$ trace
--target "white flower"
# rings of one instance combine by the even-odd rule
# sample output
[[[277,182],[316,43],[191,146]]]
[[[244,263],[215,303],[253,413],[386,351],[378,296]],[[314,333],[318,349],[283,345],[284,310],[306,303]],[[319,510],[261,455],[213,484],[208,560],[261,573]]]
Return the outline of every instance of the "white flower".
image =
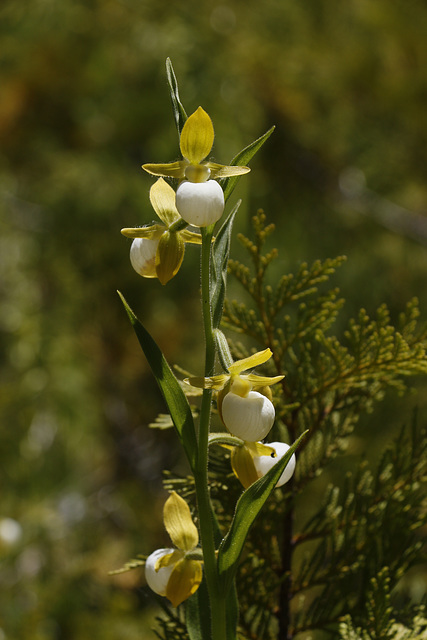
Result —
[[[163,285],[176,275],[183,261],[186,243],[201,244],[202,240],[200,234],[189,231],[185,228],[186,224],[181,218],[175,204],[175,191],[160,177],[150,190],[150,201],[161,221],[161,225],[157,223],[151,225],[135,228],[125,228],[120,231],[125,236],[133,239],[130,252],[130,258],[132,266],[139,275],[149,278],[158,278]]]
[[[253,457],[253,460],[258,477],[262,477],[286,454],[290,447],[288,444],[281,442],[273,442],[266,445],[275,450],[276,456],[268,455],[258,455]],[[290,459],[284,471],[277,482],[276,487],[279,487],[288,482],[292,476],[295,470],[296,462],[295,454],[293,454]]]
[[[147,558],[145,566],[145,574],[148,586],[156,593],[169,599],[173,606],[176,607],[189,597],[198,589],[203,577],[202,563],[202,552],[198,548],[199,537],[197,528],[192,520],[190,510],[186,502],[173,491],[165,504],[163,516],[165,526],[176,548],[162,548],[155,551]]]
[[[244,487],[246,489],[263,476],[287,453],[290,447],[285,443],[279,442],[275,442],[264,444],[261,442],[246,442],[239,446],[233,447],[231,457],[231,463],[233,471]],[[294,454],[292,454],[283,472],[275,486],[279,487],[289,481],[295,471],[296,459]]]
[[[223,191],[219,183],[214,180],[208,180],[201,182],[195,182],[188,180],[184,180],[178,187],[176,194],[176,206],[182,218],[189,224],[200,227],[208,226],[218,221],[222,216],[225,204]]]
[[[246,441],[253,442],[264,439],[271,429],[273,425],[275,417],[275,410],[272,403],[267,397],[256,391],[250,391],[243,397],[233,392],[233,384],[229,392],[224,396],[221,407],[222,419],[225,425],[231,434]]]
[[[283,380],[283,375],[272,377],[259,376],[252,373],[244,374],[247,370],[265,363],[273,355],[269,348],[229,365],[227,373],[204,378],[194,377],[188,378],[183,381],[199,388],[209,388],[219,391],[217,401],[218,411],[222,421],[231,434],[245,441],[252,442],[263,439],[268,433],[273,425],[275,417],[274,407],[270,399],[272,396],[269,387]]]
[[[166,596],[167,586],[172,572],[176,563],[161,568],[156,570],[156,566],[159,560],[164,557],[172,554],[175,550],[172,548],[162,548],[155,551],[147,558],[145,566],[145,575],[148,586],[156,593],[162,596]]]
[[[156,268],[156,255],[159,243],[159,239],[139,238],[135,238],[131,244],[130,255],[130,260],[133,268],[141,276],[149,278],[153,278],[157,277]]]

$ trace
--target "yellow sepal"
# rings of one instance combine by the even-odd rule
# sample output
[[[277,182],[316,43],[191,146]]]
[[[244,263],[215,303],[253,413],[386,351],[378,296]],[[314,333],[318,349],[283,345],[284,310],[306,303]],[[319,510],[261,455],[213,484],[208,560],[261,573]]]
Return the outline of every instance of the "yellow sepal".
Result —
[[[204,111],[202,107],[199,107],[186,121],[183,127],[180,138],[180,147],[182,155],[186,159],[192,164],[198,164],[210,153],[214,139],[214,131],[212,122],[208,114]]]
[[[258,390],[263,387],[272,385],[278,383],[286,376],[282,375],[271,377],[259,376],[255,374],[247,374],[242,377],[251,384],[253,390]]]
[[[164,506],[163,517],[165,527],[174,545],[179,549],[186,551],[190,551],[197,546],[199,539],[198,531],[192,520],[190,509],[185,501],[176,492],[172,492]]]
[[[179,233],[166,230],[162,235],[159,241],[156,256],[156,274],[162,285],[164,285],[172,278],[176,275],[182,263],[184,257],[185,247],[184,241]]]
[[[149,163],[142,165],[142,168],[151,175],[181,179],[185,177],[185,169],[188,165],[187,161],[183,160],[170,163],[161,164],[153,163]]]
[[[235,362],[229,367],[229,371],[231,375],[238,374],[244,371],[255,367],[265,363],[272,355],[272,351],[268,348],[248,357]]]
[[[211,173],[210,177],[213,179],[218,179],[246,174],[246,173],[250,172],[250,168],[246,166],[229,166],[223,165],[208,161],[203,165],[210,169]]]
[[[191,596],[198,589],[203,577],[202,565],[200,561],[196,560],[192,560],[184,558],[177,563],[170,576],[166,589],[166,596],[170,601],[174,607],[176,607]]]
[[[202,238],[201,234],[196,233],[189,231],[185,229],[181,231],[180,230],[180,234],[184,241],[184,242],[189,243],[201,245],[202,243]]]
[[[240,481],[245,489],[252,485],[259,478],[256,470],[250,450],[244,445],[241,447],[235,447],[231,455],[231,465],[234,473]]]
[[[163,225],[155,225],[133,228],[125,228],[121,229],[121,233],[125,236],[133,239],[138,238],[155,239],[161,235],[164,232],[165,228]]]
[[[211,389],[220,390],[226,385],[229,380],[230,376],[226,374],[220,374],[210,377],[206,378],[202,377],[192,377],[184,379],[184,382],[190,385],[198,388],[207,389]]]
[[[175,199],[175,191],[163,178],[159,178],[150,188],[150,201],[154,209],[158,216],[166,226],[169,226],[181,218],[176,208]]]
[[[155,571],[157,572],[162,568],[167,567],[176,563],[183,558],[184,552],[177,549],[172,552],[168,554],[161,556],[157,561],[155,565]]]

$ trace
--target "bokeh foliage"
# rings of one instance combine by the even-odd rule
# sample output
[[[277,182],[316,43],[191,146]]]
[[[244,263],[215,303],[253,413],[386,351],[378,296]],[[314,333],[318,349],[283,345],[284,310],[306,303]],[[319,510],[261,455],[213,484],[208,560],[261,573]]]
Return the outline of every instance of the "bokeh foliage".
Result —
[[[0,626],[6,638],[46,640],[57,638],[139,638],[148,601],[140,589],[140,575],[111,578],[106,573],[142,550],[149,552],[161,533],[161,468],[180,465],[179,453],[167,434],[145,428],[163,407],[115,293],[120,288],[155,336],[169,360],[194,371],[202,348],[199,320],[197,251],[189,248],[181,271],[167,289],[134,275],[128,261],[128,242],[119,236],[120,227],[142,224],[154,218],[147,199],[151,180],[139,170],[142,163],[177,159],[178,147],[165,78],[164,61],[170,55],[179,79],[183,101],[189,111],[202,103],[213,119],[216,132],[215,159],[226,163],[240,149],[275,123],[277,129],[254,164],[252,174],[238,194],[245,198],[236,222],[237,230],[248,230],[250,215],[261,205],[276,224],[280,255],[277,272],[295,271],[301,261],[346,254],[349,260],[336,277],[346,301],[342,316],[349,318],[363,305],[371,316],[382,302],[387,302],[394,319],[417,294],[423,316],[426,312],[426,186],[424,173],[427,130],[426,98],[427,8],[421,1],[294,2],[235,0],[218,4],[189,2],[164,5],[148,0],[4,0],[0,7],[0,263],[1,267],[0,534]],[[381,440],[381,434],[401,425],[417,398],[401,402],[392,396],[375,415],[375,439],[371,422],[361,426],[353,445],[362,451],[364,439]]]

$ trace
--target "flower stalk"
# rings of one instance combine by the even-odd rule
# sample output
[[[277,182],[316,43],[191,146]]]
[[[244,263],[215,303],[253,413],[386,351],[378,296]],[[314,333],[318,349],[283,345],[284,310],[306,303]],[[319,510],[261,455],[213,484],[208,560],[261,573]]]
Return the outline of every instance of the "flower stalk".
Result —
[[[195,480],[201,537],[204,561],[204,568],[210,602],[211,616],[212,640],[225,640],[226,634],[225,603],[221,594],[218,576],[215,539],[215,525],[208,484],[208,457],[210,422],[212,397],[212,389],[203,389],[200,417],[198,440],[198,454],[195,475]],[[201,269],[202,309],[205,343],[205,376],[211,376],[213,372],[215,359],[215,344],[212,321],[212,313],[210,295],[210,276],[213,227],[202,228]]]

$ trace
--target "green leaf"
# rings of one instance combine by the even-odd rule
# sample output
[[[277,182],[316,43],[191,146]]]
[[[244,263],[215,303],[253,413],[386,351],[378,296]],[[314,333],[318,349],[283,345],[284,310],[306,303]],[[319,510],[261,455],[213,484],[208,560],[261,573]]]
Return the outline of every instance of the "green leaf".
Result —
[[[218,355],[221,365],[226,372],[229,368],[233,363],[233,361],[227,340],[223,332],[219,329],[213,329],[214,337]]]
[[[212,312],[212,318],[213,328],[218,328],[220,324],[223,310],[227,279],[227,268],[230,249],[232,227],[235,215],[239,208],[242,200],[239,200],[221,227],[215,239],[212,250],[212,268],[210,289]]]
[[[244,491],[237,503],[235,513],[230,528],[219,547],[218,564],[220,578],[223,582],[225,591],[229,589],[236,573],[240,557],[248,532],[254,521],[276,484],[292,455],[307,431],[298,438],[283,457],[261,478]]]
[[[175,120],[179,136],[181,135],[181,132],[185,122],[187,119],[187,115],[183,106],[180,100],[178,90],[178,84],[170,58],[168,57],[166,60],[166,70],[168,83],[169,85],[172,103]]]
[[[141,346],[158,384],[166,403],[173,422],[185,451],[191,467],[194,471],[196,462],[197,446],[195,427],[190,406],[185,395],[159,347],[130,308],[122,294],[118,292]]]
[[[233,166],[246,166],[252,158],[271,135],[275,128],[274,125],[262,136],[253,142],[236,155],[229,165]],[[228,199],[235,187],[238,181],[241,176],[233,176],[224,180],[221,187],[223,188],[225,201]]]

